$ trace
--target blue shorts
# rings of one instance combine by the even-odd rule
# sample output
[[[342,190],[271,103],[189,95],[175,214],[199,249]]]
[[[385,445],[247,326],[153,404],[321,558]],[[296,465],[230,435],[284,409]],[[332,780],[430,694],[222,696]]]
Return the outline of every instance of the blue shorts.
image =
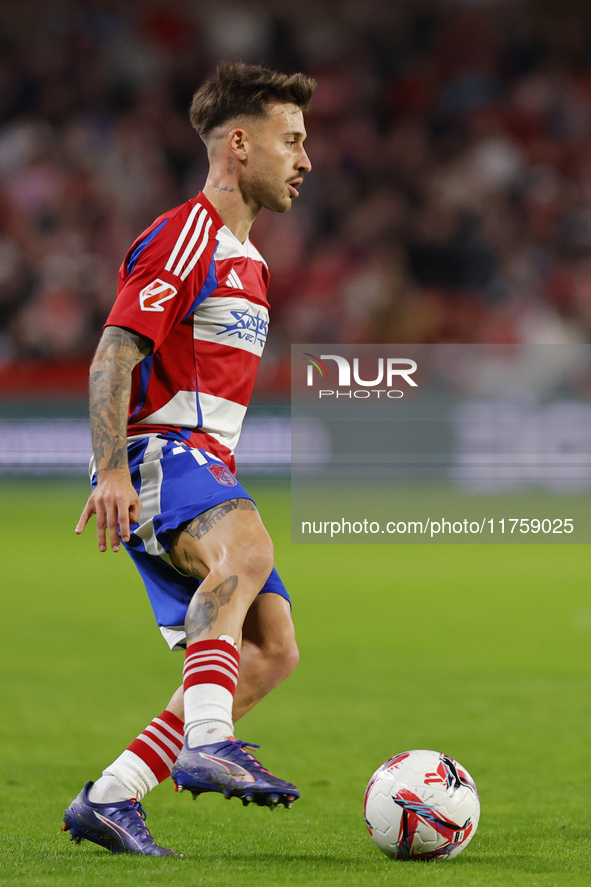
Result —
[[[133,484],[142,502],[142,509],[139,523],[131,524],[131,540],[124,545],[138,569],[145,585],[157,623],[171,649],[183,649],[186,645],[184,626],[186,613],[199,581],[176,570],[169,557],[170,533],[209,509],[230,499],[241,498],[253,500],[223,462],[206,451],[189,447],[184,441],[160,434],[131,440],[128,447],[129,465]],[[290,602],[289,594],[277,572],[274,568],[260,593],[277,593]]]

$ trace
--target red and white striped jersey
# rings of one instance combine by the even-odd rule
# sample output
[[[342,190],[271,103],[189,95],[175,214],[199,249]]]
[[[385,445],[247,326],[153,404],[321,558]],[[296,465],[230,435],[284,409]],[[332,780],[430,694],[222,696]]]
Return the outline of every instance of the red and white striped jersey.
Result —
[[[249,239],[242,244],[225,225],[209,201],[200,193],[197,197],[159,217],[133,244],[120,268],[117,298],[105,325],[125,327],[153,341],[153,353],[138,364],[133,373],[128,430],[129,435],[170,432],[186,440],[192,446],[205,449],[224,460],[231,470],[235,470],[233,454],[252,392],[268,329],[268,269],[264,260]]]

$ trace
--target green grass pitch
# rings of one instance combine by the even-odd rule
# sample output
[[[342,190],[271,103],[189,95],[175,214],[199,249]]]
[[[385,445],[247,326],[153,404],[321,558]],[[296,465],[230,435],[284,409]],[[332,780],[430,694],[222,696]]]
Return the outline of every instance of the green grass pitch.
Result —
[[[591,620],[589,547],[583,546],[293,546],[289,540],[289,491],[282,483],[249,484],[276,543],[277,566],[291,591],[303,662],[294,675],[239,724],[239,736],[262,745],[260,757],[267,766],[298,785],[303,795],[291,811],[246,808],[211,795],[194,802],[165,783],[145,799],[149,824],[158,842],[184,852],[182,860],[114,856],[87,842],[75,847],[60,830],[62,811],[87,779],[94,779],[161,708],[180,679],[182,656],[169,653],[155,628],[141,584],[125,554],[97,553],[93,526],[79,539],[72,530],[86,497],[86,485],[77,482],[5,483],[0,488],[2,639],[0,646],[0,883],[31,885],[298,885],[591,885],[591,695],[589,691]],[[372,771],[392,754],[415,747],[438,748],[457,758],[478,782],[482,804],[481,824],[471,844],[456,860],[425,863],[389,861],[371,842],[362,820],[362,795]]]

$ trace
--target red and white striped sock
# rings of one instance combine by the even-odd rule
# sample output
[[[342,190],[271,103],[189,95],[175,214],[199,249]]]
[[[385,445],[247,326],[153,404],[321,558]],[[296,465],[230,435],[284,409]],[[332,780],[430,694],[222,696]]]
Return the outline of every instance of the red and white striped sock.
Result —
[[[229,636],[224,636],[217,639],[201,641],[192,644],[187,648],[183,674],[185,725],[185,734],[189,748],[221,741],[233,735],[232,707],[239,673],[239,652]]]
[[[160,716],[156,717],[116,760],[104,770],[102,775],[90,789],[89,798],[93,803],[114,803],[132,798],[141,800],[145,794],[170,776],[171,769],[182,747],[183,741],[183,721],[166,709]]]

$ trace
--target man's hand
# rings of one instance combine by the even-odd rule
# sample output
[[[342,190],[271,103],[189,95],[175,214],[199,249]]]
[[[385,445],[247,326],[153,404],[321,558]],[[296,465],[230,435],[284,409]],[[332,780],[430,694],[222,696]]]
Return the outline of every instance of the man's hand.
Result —
[[[99,470],[97,486],[89,498],[74,531],[78,534],[82,533],[91,515],[96,514],[98,547],[100,551],[107,551],[107,530],[112,551],[117,552],[120,547],[120,537],[123,542],[128,542],[130,537],[130,523],[138,522],[142,505],[138,495],[131,482],[128,468],[117,468]]]

